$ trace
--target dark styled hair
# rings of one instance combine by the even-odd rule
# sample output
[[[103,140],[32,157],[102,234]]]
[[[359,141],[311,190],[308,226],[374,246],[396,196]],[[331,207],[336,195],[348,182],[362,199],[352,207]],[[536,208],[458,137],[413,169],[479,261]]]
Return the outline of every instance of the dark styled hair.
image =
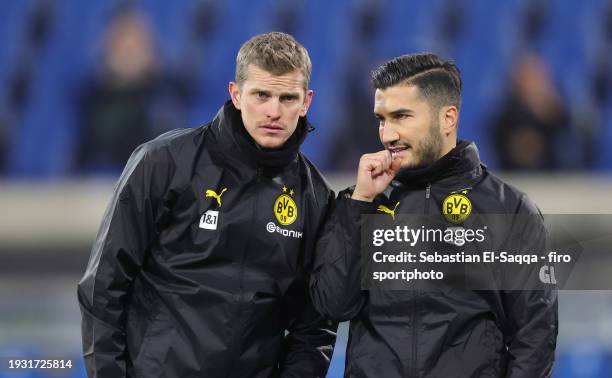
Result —
[[[461,89],[462,85],[459,70],[453,62],[440,59],[437,55],[430,53],[424,53],[399,56],[385,63],[372,72],[372,81],[375,89],[383,89],[400,84],[407,85],[414,85],[418,87],[423,98],[435,109],[445,106],[454,105],[459,109],[461,102]]]

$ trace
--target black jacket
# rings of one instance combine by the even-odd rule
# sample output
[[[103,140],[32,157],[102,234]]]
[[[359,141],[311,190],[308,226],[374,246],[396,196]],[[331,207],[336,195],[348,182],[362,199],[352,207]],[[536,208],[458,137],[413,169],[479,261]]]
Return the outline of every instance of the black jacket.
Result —
[[[390,209],[399,201],[398,214],[441,214],[441,204],[449,193],[465,189],[472,205],[472,213],[489,214],[532,214],[537,221],[528,228],[517,233],[529,242],[541,243],[546,232],[538,209],[525,195],[490,173],[480,162],[474,143],[460,142],[457,147],[431,166],[420,170],[401,170],[387,190],[370,203],[350,199],[351,190],[341,192],[318,245],[315,265],[311,279],[311,292],[315,306],[324,314],[338,320],[351,320],[346,360],[345,377],[542,377],[551,375],[558,327],[556,289],[512,291],[504,290],[475,291],[444,287],[427,290],[396,291],[377,289],[361,290],[360,238],[360,220],[362,214],[376,213],[376,204],[384,204]],[[513,227],[522,227],[519,221]]]
[[[334,345],[337,324],[324,319],[315,312],[308,293],[308,281],[316,237],[333,194],[319,172],[298,150],[311,126],[302,118],[296,131],[282,150],[266,151],[258,149],[245,130],[238,112],[229,101],[219,112],[212,123],[195,129],[175,130],[141,146],[133,153],[117,185],[94,245],[86,272],[77,289],[82,312],[82,338],[87,372],[90,377],[321,377],[325,376]]]

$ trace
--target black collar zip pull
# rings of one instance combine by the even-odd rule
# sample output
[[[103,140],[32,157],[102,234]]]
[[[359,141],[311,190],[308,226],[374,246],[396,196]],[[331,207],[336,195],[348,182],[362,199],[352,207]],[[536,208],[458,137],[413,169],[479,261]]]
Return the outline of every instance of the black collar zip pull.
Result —
[[[425,214],[429,214],[429,206],[431,194],[431,183],[428,183],[425,192],[425,197],[426,201],[425,206]]]

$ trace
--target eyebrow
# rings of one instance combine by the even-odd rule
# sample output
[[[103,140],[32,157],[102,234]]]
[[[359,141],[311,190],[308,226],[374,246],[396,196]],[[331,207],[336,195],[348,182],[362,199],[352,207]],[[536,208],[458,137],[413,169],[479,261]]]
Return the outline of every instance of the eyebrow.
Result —
[[[252,88],[249,92],[254,94],[255,93],[261,93],[259,92],[268,93],[269,95],[270,91],[268,90],[257,88]]]
[[[279,97],[288,96],[295,97],[299,98],[300,94],[299,92],[281,92],[279,95]],[[272,91],[264,89],[254,88],[252,88],[250,92],[251,93],[258,93],[262,92],[267,94],[271,94],[273,92]]]
[[[414,112],[413,110],[405,108],[401,108],[388,113],[392,116],[397,116],[403,114],[413,114]]]
[[[298,98],[300,97],[300,93],[298,92],[284,92],[280,94],[280,97],[293,97]]]
[[[390,116],[392,117],[397,116],[403,114],[414,114],[414,111],[410,109],[406,108],[400,108],[389,113]],[[379,118],[383,118],[385,117],[381,114],[377,112],[374,112],[375,117]]]

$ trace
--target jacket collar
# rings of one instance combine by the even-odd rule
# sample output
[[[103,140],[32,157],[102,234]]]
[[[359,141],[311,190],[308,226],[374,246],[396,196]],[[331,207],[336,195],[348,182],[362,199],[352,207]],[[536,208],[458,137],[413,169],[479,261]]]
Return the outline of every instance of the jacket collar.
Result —
[[[459,140],[455,148],[431,165],[427,167],[419,169],[401,169],[393,180],[404,186],[421,186],[429,184],[442,183],[451,186],[459,184],[464,184],[471,179],[478,179],[482,174],[482,165],[479,156],[478,150],[474,142]]]
[[[248,133],[245,128],[241,116],[240,111],[236,109],[231,101],[227,101],[219,110],[212,122],[211,127],[212,133],[217,141],[220,153],[221,153],[230,160],[237,159],[246,164],[254,167],[273,168],[281,169],[287,166],[296,160],[301,145],[310,131],[314,130],[305,117],[300,117],[297,127],[295,131],[282,148],[273,150],[260,147],[256,143]]]

